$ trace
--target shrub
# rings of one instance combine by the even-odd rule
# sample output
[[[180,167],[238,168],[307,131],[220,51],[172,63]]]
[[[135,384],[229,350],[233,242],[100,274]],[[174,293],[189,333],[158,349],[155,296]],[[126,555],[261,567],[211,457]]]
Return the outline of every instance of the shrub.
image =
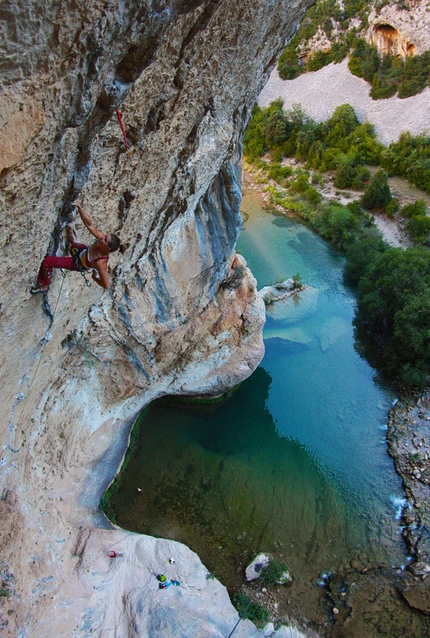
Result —
[[[263,625],[269,617],[269,611],[261,605],[253,602],[244,594],[240,593],[235,593],[232,598],[232,602],[242,619],[248,619],[259,625]]]
[[[348,139],[350,134],[359,126],[359,122],[354,110],[349,104],[343,104],[336,108],[332,116],[323,124],[322,131],[322,138],[324,143],[327,147],[334,148],[347,152],[349,149]]]
[[[430,333],[428,329],[430,322],[430,251],[421,247],[404,249],[392,248],[377,255],[369,264],[359,282],[359,293],[357,311],[354,321],[358,343],[364,354],[375,367],[380,367],[389,378],[407,385],[418,385],[421,389],[427,381],[430,358]]]
[[[368,44],[365,40],[358,40],[348,63],[348,66],[352,74],[363,78],[371,83],[375,74],[379,70],[380,64],[380,60],[376,49]]]
[[[387,150],[381,153],[381,164],[389,173],[405,177],[423,191],[430,193],[430,136],[424,135],[413,136],[408,132],[401,134],[399,140],[390,144]]]
[[[392,198],[391,192],[389,187],[386,173],[382,170],[378,170],[372,178],[361,199],[362,206],[366,209],[375,210],[382,210],[389,204]]]
[[[332,61],[332,57],[330,52],[324,52],[320,50],[314,53],[307,61],[307,71],[316,71],[322,68],[328,64]]]
[[[413,203],[405,205],[401,210],[401,215],[406,217],[410,219],[417,216],[425,216],[427,212],[427,207],[425,202],[422,198]]]
[[[270,165],[268,172],[268,177],[278,182],[279,183],[284,182],[286,178],[292,175],[292,170],[290,166],[283,166],[278,163]]]
[[[430,231],[430,217],[425,216],[421,215],[417,215],[408,220],[407,226],[407,230],[411,235],[415,243],[420,244],[424,244],[428,242]]]
[[[270,589],[277,584],[282,583],[285,578],[285,575],[288,574],[289,569],[286,563],[279,563],[275,558],[271,558],[268,565],[262,569],[262,578],[264,578],[264,584]],[[300,280],[300,275],[296,274],[293,278],[298,287],[302,287]]]
[[[296,173],[295,179],[290,182],[290,188],[294,191],[298,193],[304,193],[310,188],[309,179],[309,173],[300,169]]]
[[[374,227],[373,228],[363,229],[354,242],[347,246],[345,255],[346,259],[344,270],[344,278],[347,284],[357,285],[370,263],[375,259],[376,255],[385,251],[388,247],[384,241],[380,231]]]
[[[392,199],[385,209],[386,214],[391,218],[394,217],[395,213],[397,213],[399,209],[399,200],[396,198],[392,198]]]
[[[316,230],[323,236],[340,248],[345,248],[354,238],[360,222],[356,216],[346,207],[339,204],[325,204],[317,213],[314,222]]]
[[[313,186],[309,186],[309,188],[305,191],[304,196],[305,200],[310,204],[316,206],[320,204],[322,200],[322,196]]]
[[[334,182],[334,186],[341,189],[350,188],[361,190],[364,188],[364,184],[370,179],[370,173],[368,169],[360,165],[357,155],[351,155],[339,154],[336,159],[337,165]]]

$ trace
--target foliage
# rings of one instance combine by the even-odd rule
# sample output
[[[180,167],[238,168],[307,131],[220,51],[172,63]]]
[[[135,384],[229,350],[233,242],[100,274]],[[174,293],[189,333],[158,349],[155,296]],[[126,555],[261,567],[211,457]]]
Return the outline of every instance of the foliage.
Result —
[[[342,5],[336,0],[320,0],[317,4],[311,7],[306,13],[296,34],[281,55],[278,62],[278,71],[281,78],[285,80],[294,78],[307,71],[315,71],[332,62],[339,63],[346,57],[357,38],[353,30],[348,31],[349,22],[352,17],[359,17],[363,26],[366,24],[370,4],[368,0],[343,0]],[[307,62],[303,62],[302,55],[310,39],[317,33],[318,29],[322,30],[332,42],[331,49],[327,51],[318,51],[308,57]],[[334,36],[334,23],[340,26],[338,33]]]
[[[392,218],[394,214],[398,212],[399,208],[399,201],[398,199],[393,197],[390,202],[385,208],[385,212],[388,216]]]
[[[319,234],[320,234],[339,248],[344,249],[354,238],[360,224],[360,220],[346,207],[339,204],[324,204],[318,211],[313,221],[313,225]]]
[[[363,207],[368,210],[382,210],[391,202],[392,197],[388,182],[387,175],[384,170],[378,170],[372,178],[362,197],[361,202]]]
[[[334,182],[334,186],[341,189],[350,188],[358,190],[363,190],[365,182],[367,182],[370,177],[370,173],[368,169],[360,165],[357,155],[349,154],[339,154],[336,159],[337,163]]]
[[[389,173],[404,177],[414,184],[420,189],[430,194],[430,136],[422,134],[417,136],[412,136],[409,132],[405,132],[400,135],[399,140],[390,144],[388,148],[381,153],[381,166],[386,169]]]
[[[412,203],[405,205],[401,210],[401,215],[406,217],[410,219],[416,216],[426,215],[427,211],[427,207],[423,199],[419,199]]]
[[[430,351],[430,252],[423,247],[404,249],[392,248],[379,253],[370,263],[359,282],[359,295],[357,312],[354,322],[360,347],[365,355],[375,366],[380,367],[389,378],[408,386],[424,387],[427,381],[429,371]]]
[[[430,217],[427,216],[427,207],[425,202],[422,198],[413,203],[405,205],[401,211],[401,215],[408,219],[407,225],[407,229],[416,244],[424,244],[428,242],[430,231]]]
[[[263,625],[269,617],[269,613],[267,609],[261,605],[253,602],[243,593],[235,593],[232,598],[232,602],[242,619],[248,619],[258,625]]]
[[[243,153],[251,162],[263,155],[266,151],[265,118],[262,110],[256,102],[252,111],[252,118],[245,132],[243,140]]]
[[[380,67],[380,59],[377,50],[362,39],[359,39],[351,55],[348,63],[348,67],[351,73],[366,80],[367,82],[371,83],[375,74],[376,74]]]
[[[288,574],[289,569],[287,564],[283,563],[279,563],[275,558],[270,558],[268,565],[264,567],[261,574],[264,581],[265,586],[270,589],[276,585],[282,583],[285,578],[285,575]],[[300,283],[300,275],[295,275],[299,278],[294,280],[295,282]]]
[[[344,278],[346,282],[351,285],[357,285],[369,265],[379,253],[385,252],[388,247],[383,239],[379,230],[375,227],[363,228],[357,235],[356,240],[348,245],[345,252],[346,260],[344,268]]]
[[[430,51],[427,51],[419,56],[409,56],[406,60],[404,66],[403,73],[398,90],[398,96],[401,98],[407,98],[420,92],[429,84],[430,76]]]
[[[376,140],[374,127],[367,122],[360,124],[353,108],[347,104],[337,107],[331,118],[319,125],[304,114],[302,109],[297,106],[284,113],[282,100],[275,100],[269,107],[262,109],[256,105],[253,110],[253,116],[244,136],[244,155],[248,161],[255,163],[264,154],[270,151],[274,161],[270,177],[278,181],[281,174],[283,179],[287,178],[289,169],[281,166],[282,156],[294,156],[309,167],[323,171],[336,170],[336,187],[341,188],[350,188],[362,189],[369,178],[368,170],[362,167],[365,163],[378,165],[383,148]],[[292,185],[296,192],[304,192],[306,189],[300,182]]]
[[[274,163],[269,166],[268,173],[268,177],[276,181],[281,184],[284,183],[287,178],[291,176],[293,172],[290,166],[283,166],[279,163]]]
[[[293,79],[305,72],[318,70],[332,62],[339,63],[350,54],[348,65],[351,72],[371,84],[370,96],[375,100],[388,98],[396,94],[401,98],[409,97],[422,91],[429,82],[430,76],[430,51],[418,56],[409,56],[404,60],[396,56],[384,56],[381,60],[376,49],[356,34],[368,27],[367,20],[371,3],[367,0],[343,0],[342,4],[334,0],[320,0],[307,11],[296,34],[281,55],[278,62],[278,72],[283,80]],[[317,50],[306,57],[306,52],[310,50],[309,41],[319,31],[325,34],[331,43],[330,50]],[[360,19],[362,25],[357,28],[351,28],[350,20],[354,17]],[[382,0],[382,4],[388,3],[388,0]]]

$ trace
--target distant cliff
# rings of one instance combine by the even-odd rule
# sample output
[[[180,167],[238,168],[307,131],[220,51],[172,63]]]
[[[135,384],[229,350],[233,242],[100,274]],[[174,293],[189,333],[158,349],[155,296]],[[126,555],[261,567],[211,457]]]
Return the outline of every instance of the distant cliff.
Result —
[[[1,7],[0,66],[4,88],[0,97],[1,306],[1,474],[0,527],[2,539],[0,625],[5,635],[38,636],[216,636],[227,635],[238,618],[221,584],[206,579],[206,572],[194,553],[175,543],[132,535],[113,528],[98,511],[98,501],[120,465],[134,418],[144,405],[162,394],[218,394],[250,375],[263,356],[262,328],[265,312],[247,265],[233,250],[240,227],[240,143],[253,103],[309,1],[281,0],[193,0],[99,1],[6,0]],[[86,288],[80,274],[55,272],[47,300],[28,295],[44,254],[64,251],[63,228],[71,218],[76,198],[88,211],[98,228],[119,233],[125,251],[111,257],[111,289]],[[181,586],[160,593],[153,571],[181,580]],[[259,635],[246,621],[236,630],[236,637]],[[128,154],[115,110],[120,109],[130,147]],[[109,558],[112,547],[123,556]],[[175,553],[175,567],[167,561]],[[83,242],[91,238],[82,230]]]

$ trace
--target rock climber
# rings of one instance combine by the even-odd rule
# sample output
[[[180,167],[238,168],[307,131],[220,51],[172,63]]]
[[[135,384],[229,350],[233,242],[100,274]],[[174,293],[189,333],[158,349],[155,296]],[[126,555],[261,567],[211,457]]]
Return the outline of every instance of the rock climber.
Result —
[[[120,246],[120,238],[114,234],[104,234],[95,227],[90,217],[79,204],[75,204],[81,219],[88,230],[97,240],[89,246],[77,242],[74,230],[69,224],[66,228],[66,238],[70,246],[70,257],[51,256],[47,255],[42,262],[37,279],[37,284],[30,290],[31,294],[46,294],[49,288],[52,270],[56,268],[79,271],[83,274],[87,271],[92,269],[92,279],[103,288],[108,288],[110,284],[107,266],[110,253],[116,251]]]

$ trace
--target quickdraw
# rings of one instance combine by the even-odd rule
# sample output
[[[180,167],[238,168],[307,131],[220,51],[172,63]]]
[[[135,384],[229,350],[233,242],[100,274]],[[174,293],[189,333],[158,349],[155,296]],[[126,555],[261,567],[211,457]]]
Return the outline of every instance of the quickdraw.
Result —
[[[126,133],[122,118],[121,113],[119,109],[116,109],[116,112],[121,129],[123,136],[126,149],[127,153],[131,154],[130,150],[129,149],[129,144]]]

